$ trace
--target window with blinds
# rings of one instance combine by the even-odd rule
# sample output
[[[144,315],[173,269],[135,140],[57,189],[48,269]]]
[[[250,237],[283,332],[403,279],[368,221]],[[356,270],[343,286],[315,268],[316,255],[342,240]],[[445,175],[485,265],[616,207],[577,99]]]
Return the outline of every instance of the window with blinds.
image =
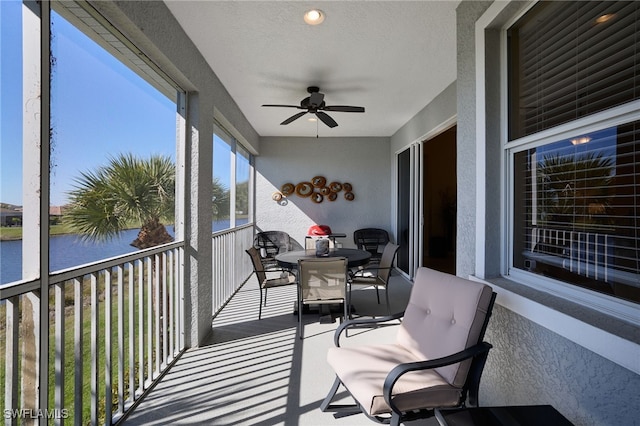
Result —
[[[513,140],[640,98],[639,84],[640,80],[640,2],[584,2],[544,1],[539,3],[507,31],[509,64],[509,140]]]
[[[527,136],[526,144],[514,144],[512,185],[513,193],[513,239],[511,243],[513,267],[640,304],[640,102],[640,36],[640,2],[540,2],[509,30],[509,140],[515,140]],[[572,137],[549,142],[548,131],[543,142],[535,138],[537,133],[629,102],[634,114],[622,121],[615,111],[607,113],[609,125],[600,126],[598,131],[582,126],[583,120],[573,125]]]

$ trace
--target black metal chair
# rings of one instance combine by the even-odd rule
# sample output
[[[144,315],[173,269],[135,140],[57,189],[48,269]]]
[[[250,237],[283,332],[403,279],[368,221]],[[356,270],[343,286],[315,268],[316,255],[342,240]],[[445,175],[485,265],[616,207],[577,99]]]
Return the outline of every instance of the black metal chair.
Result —
[[[387,230],[376,228],[363,228],[354,231],[354,242],[358,249],[369,251],[371,254],[371,263],[379,263],[381,259],[383,249],[390,240]]]
[[[281,269],[278,265],[274,257],[278,254],[296,249],[296,245],[290,235],[283,231],[264,231],[256,234],[253,245],[259,252],[263,267],[267,271],[277,270]]]

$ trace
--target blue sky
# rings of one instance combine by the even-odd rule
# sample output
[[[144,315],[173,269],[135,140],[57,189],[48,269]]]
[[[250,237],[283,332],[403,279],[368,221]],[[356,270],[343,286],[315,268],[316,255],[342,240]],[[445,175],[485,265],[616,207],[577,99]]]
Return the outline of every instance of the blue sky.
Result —
[[[93,170],[107,163],[109,156],[130,152],[142,157],[158,154],[175,157],[176,102],[167,98],[54,12],[52,18],[52,49],[55,60],[51,89],[53,138],[52,146],[51,193],[51,205],[60,205],[67,202],[66,194],[72,187],[73,179],[83,171]],[[0,202],[22,205],[22,111],[22,55],[20,43],[21,23],[21,2],[0,0],[1,61],[1,84],[0,177]]]

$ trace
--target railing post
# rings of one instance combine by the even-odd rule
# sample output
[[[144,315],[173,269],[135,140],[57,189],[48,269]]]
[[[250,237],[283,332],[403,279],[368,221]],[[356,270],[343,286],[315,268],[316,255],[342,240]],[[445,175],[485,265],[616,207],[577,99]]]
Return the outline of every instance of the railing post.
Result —
[[[19,333],[19,296],[8,298],[5,303],[6,311],[5,336],[6,340],[5,353],[5,393],[4,397],[5,409],[17,409],[18,401],[18,385]],[[18,424],[18,419],[14,416],[10,416],[10,418],[5,420],[7,425],[14,425]]]

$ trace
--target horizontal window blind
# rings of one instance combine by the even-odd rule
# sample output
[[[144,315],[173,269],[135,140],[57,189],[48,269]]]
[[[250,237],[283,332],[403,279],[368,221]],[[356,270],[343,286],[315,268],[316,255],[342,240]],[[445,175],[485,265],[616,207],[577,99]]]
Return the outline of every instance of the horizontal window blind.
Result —
[[[640,82],[640,2],[545,2],[539,3],[521,19],[508,30],[509,78],[509,139],[513,140],[528,135],[640,98],[638,86]]]
[[[514,266],[639,303],[640,302],[640,121],[636,121],[519,152],[514,155],[514,198],[515,202],[514,233]]]

